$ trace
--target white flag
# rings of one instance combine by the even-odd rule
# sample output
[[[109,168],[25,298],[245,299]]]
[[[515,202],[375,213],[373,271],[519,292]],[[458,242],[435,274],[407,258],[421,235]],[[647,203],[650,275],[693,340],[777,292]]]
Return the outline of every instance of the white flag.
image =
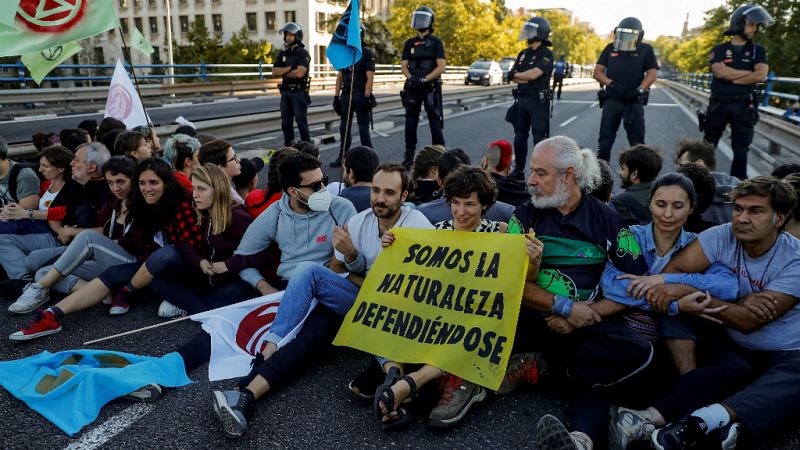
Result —
[[[127,129],[131,129],[137,126],[144,125],[148,125],[148,119],[136,90],[120,59],[117,59],[116,67],[111,82],[106,107],[105,117],[113,117],[125,123]]]
[[[213,381],[241,377],[247,375],[250,370],[250,363],[256,354],[261,352],[266,344],[265,337],[275,317],[283,295],[283,291],[205,312],[192,315],[191,319],[202,323],[202,327],[211,337],[211,355],[209,365],[209,380]],[[306,318],[279,343],[279,348],[294,339]],[[313,300],[310,312],[318,302]]]

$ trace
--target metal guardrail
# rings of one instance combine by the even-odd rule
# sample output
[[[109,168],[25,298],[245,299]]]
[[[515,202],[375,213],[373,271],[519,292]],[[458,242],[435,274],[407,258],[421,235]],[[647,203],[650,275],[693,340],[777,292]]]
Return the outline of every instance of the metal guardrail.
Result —
[[[781,117],[775,117],[769,107],[761,106],[759,110],[768,114],[762,114],[755,128],[755,132],[764,137],[769,143],[768,152],[773,155],[781,154],[781,152],[787,152],[796,161],[800,156],[800,126],[786,121]],[[659,79],[658,82],[676,91],[698,106],[704,106],[708,104],[710,92],[671,80]]]
[[[774,72],[770,72],[766,81],[763,96],[762,106],[769,106],[771,98],[775,97],[791,101],[797,101],[799,95],[776,91],[774,88],[776,84],[781,84],[800,85],[800,78],[788,77],[777,77]],[[710,86],[713,79],[713,74],[709,72],[703,73],[680,73],[674,74],[675,80],[701,91],[708,93],[710,92]]]

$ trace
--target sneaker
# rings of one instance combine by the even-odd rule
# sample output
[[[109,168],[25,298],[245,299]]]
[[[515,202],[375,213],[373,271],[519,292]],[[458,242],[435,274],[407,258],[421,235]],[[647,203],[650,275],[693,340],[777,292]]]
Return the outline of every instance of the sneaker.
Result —
[[[737,446],[741,424],[738,422],[731,422],[727,425],[719,430],[718,441],[720,450],[735,450]]]
[[[45,288],[38,283],[33,282],[27,285],[17,300],[9,306],[8,311],[12,313],[21,314],[30,313],[49,301],[49,289]]]
[[[9,340],[20,341],[30,340],[59,332],[62,328],[59,323],[54,314],[48,311],[37,310],[35,315],[28,326],[28,327],[12,334],[9,336]]]
[[[213,407],[216,416],[222,425],[226,438],[238,438],[243,434],[247,427],[247,418],[251,416],[255,404],[255,400],[250,392],[242,392],[234,390],[226,391],[214,391]]]
[[[486,391],[483,387],[451,374],[447,374],[444,378],[443,383],[443,391],[439,403],[431,412],[428,419],[428,425],[432,427],[441,428],[453,426],[460,422],[467,413],[472,405],[486,400]]]
[[[569,432],[559,419],[551,415],[547,414],[540,419],[537,425],[537,434],[538,448],[542,450],[592,450],[593,444],[591,440],[585,433],[579,432]]]
[[[31,282],[30,280],[16,279],[5,279],[0,281],[0,300],[7,301],[16,299],[20,297],[25,289]]]
[[[165,300],[160,304],[158,311],[158,316],[164,318],[169,318],[182,317],[187,315],[187,311],[177,307]]]
[[[544,367],[543,361],[539,352],[512,355],[509,359],[506,374],[496,394],[504,395],[509,393],[516,389],[521,383],[528,382],[533,385],[538,383],[539,376]]]
[[[109,294],[104,297],[101,302],[105,305],[111,305],[113,301],[113,298],[111,294]]]
[[[114,315],[120,315],[124,314],[128,312],[130,307],[128,301],[128,297],[127,293],[119,292],[114,296],[112,301],[110,311],[109,309],[109,314]]]
[[[652,446],[657,450],[679,450],[692,448],[697,446],[700,441],[705,437],[705,423],[700,419],[693,416],[685,416],[676,422],[669,424],[663,428],[655,430],[651,438]]]
[[[365,399],[372,399],[377,388],[382,384],[386,377],[386,376],[382,369],[374,358],[370,362],[369,366],[363,370],[352,380],[348,383],[348,387],[353,394]]]
[[[621,407],[611,407],[611,419],[609,425],[609,448],[612,450],[625,450],[629,444],[635,441],[642,441],[650,439],[655,427],[650,417],[644,412]]]
[[[161,387],[157,384],[152,383],[138,389],[122,397],[122,399],[137,402],[142,402],[147,403],[154,402],[160,398],[162,392]]]

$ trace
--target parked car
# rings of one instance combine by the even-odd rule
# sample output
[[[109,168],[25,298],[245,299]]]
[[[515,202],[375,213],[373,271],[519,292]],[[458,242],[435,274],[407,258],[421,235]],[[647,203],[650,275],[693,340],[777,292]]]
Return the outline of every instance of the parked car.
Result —
[[[508,75],[511,68],[516,60],[515,58],[511,57],[504,57],[498,62],[503,72],[503,81],[506,83],[510,83],[511,81]]]
[[[503,72],[498,62],[491,60],[480,60],[475,62],[469,67],[465,76],[465,85],[472,84],[482,84],[487,86],[497,84],[501,84],[503,80]]]

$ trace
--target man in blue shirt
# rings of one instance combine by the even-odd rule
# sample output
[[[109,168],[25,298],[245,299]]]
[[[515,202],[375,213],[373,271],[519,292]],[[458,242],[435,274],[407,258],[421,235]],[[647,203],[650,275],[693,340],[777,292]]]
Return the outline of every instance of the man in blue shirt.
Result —
[[[556,93],[557,97],[560,101],[563,84],[563,80],[566,74],[568,63],[564,59],[563,54],[558,61],[554,63],[553,70],[553,78],[552,91]],[[556,92],[556,86],[558,86],[558,90]]]

